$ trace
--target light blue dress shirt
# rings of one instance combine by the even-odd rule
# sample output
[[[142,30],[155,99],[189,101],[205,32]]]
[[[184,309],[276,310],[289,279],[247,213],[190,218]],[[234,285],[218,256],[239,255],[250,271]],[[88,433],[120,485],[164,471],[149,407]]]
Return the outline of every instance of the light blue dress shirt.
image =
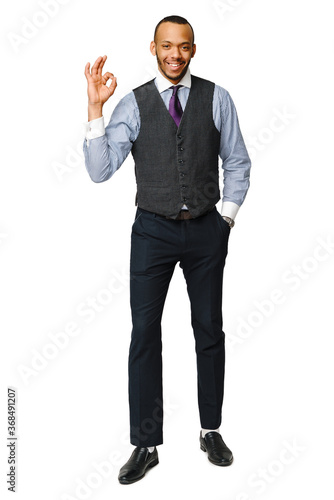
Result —
[[[86,168],[93,182],[103,182],[109,179],[118,169],[130,153],[133,143],[137,139],[140,129],[140,116],[138,106],[133,91],[120,100],[113,112],[108,125],[105,129],[103,117],[85,123],[86,135],[83,146]],[[222,87],[215,85],[213,100],[213,118],[215,126],[220,133],[220,146],[219,155],[222,160],[223,176],[223,200],[221,214],[234,219],[244,200],[249,187],[249,180],[251,164],[240,129],[236,110],[232,99],[227,91]],[[154,80],[167,109],[172,94],[171,83],[158,72],[158,77]],[[191,88],[191,75],[188,67],[187,73],[178,84],[183,85],[178,92],[178,98],[184,111]]]

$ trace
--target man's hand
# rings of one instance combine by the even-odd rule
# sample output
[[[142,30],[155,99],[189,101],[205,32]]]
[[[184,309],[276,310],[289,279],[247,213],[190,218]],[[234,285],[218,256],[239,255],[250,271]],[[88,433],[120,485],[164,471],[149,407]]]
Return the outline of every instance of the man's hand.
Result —
[[[103,104],[113,95],[117,86],[117,80],[111,72],[107,72],[102,76],[102,70],[107,58],[106,55],[97,59],[90,71],[90,63],[88,62],[85,67],[85,75],[87,80],[88,86],[87,92],[88,96],[88,121],[101,117]],[[111,79],[112,80],[109,87],[105,84]]]

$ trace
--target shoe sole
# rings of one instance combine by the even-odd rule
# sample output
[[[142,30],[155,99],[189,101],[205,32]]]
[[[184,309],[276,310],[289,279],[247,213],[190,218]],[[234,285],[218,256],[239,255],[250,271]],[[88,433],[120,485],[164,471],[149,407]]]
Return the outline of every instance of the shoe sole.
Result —
[[[233,459],[232,457],[231,461],[223,463],[212,461],[208,455],[208,460],[213,464],[219,466],[229,466],[233,463]],[[207,452],[206,448],[201,444],[200,445],[200,449],[205,452]]]
[[[132,484],[142,479],[145,475],[148,469],[150,469],[159,464],[159,460],[158,458],[153,461],[147,466],[143,475],[131,481],[125,480],[121,480],[119,479],[120,484],[126,484],[124,485]]]

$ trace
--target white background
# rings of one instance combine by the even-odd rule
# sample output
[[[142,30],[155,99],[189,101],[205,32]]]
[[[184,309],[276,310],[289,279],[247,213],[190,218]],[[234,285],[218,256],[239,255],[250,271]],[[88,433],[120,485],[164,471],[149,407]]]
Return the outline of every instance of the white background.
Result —
[[[167,499],[182,496],[227,500],[302,498],[330,498],[333,494],[332,469],[333,446],[332,369],[334,236],[332,195],[333,185],[333,87],[332,65],[333,33],[329,1],[285,0],[168,1],[69,1],[49,2],[49,15],[40,1],[2,3],[2,24],[0,232],[1,375],[0,418],[1,496],[7,493],[7,386],[17,389],[17,498],[41,500],[154,498]],[[231,231],[224,283],[224,324],[227,360],[222,436],[235,454],[234,464],[226,469],[211,465],[197,443],[200,427],[197,404],[195,351],[186,288],[180,268],[176,268],[165,307],[163,329],[165,418],[164,445],[159,447],[160,464],[141,481],[128,487],[118,484],[118,470],[133,451],[128,439],[127,359],[131,328],[128,281],[130,233],[135,211],[135,180],[131,154],[117,174],[106,183],[94,184],[86,172],[82,155],[83,123],[87,118],[85,63],[105,54],[109,57],[104,68],[118,76],[118,91],[104,109],[106,123],[119,99],[136,86],[153,77],[156,64],[148,49],[156,23],[172,13],[187,17],[195,29],[197,52],[191,64],[192,73],[213,81],[227,89],[235,102],[242,132],[253,162],[250,190]],[[98,300],[99,311],[82,316],[92,298]],[[77,335],[67,335],[72,324]],[[104,476],[95,469],[103,464]],[[56,336],[64,345],[56,348]]]

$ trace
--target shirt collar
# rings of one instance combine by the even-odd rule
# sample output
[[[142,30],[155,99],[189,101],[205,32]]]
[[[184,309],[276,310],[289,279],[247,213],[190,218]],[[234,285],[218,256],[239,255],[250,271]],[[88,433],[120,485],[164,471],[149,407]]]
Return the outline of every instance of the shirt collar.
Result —
[[[173,85],[168,79],[161,74],[159,70],[157,70],[157,75],[155,81],[158,90],[160,94],[169,88]],[[179,85],[181,85],[185,87],[191,88],[191,76],[190,69],[188,66],[186,74],[184,76],[178,84]]]

